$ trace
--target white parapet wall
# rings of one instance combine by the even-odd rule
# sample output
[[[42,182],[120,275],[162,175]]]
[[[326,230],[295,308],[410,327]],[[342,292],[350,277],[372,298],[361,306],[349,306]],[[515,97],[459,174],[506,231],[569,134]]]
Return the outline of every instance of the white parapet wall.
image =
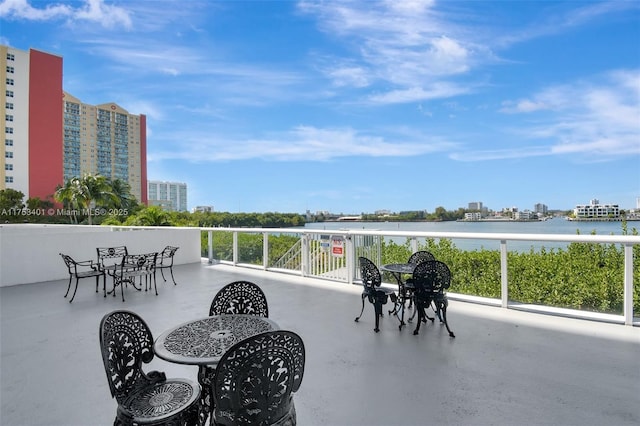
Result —
[[[127,246],[129,253],[134,254],[160,252],[167,245],[180,247],[174,258],[174,265],[201,262],[200,229],[167,227],[147,228],[75,225],[7,224],[2,224],[0,228],[0,287],[63,279],[68,277],[67,269],[59,253],[67,254],[77,260],[97,260],[97,247]]]

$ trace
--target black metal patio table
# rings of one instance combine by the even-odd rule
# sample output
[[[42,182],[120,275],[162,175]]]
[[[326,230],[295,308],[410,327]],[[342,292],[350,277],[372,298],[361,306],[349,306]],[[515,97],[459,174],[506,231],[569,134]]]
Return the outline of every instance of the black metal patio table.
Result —
[[[279,329],[278,323],[268,318],[251,315],[230,315],[216,315],[193,320],[179,325],[164,332],[158,336],[154,344],[154,352],[160,358],[174,363],[201,366],[205,365],[211,368],[202,370],[215,371],[216,366],[225,352],[236,343],[247,338],[260,333]],[[211,386],[214,377],[199,374],[198,380],[202,388],[199,417],[200,425],[204,425],[211,414],[212,393]]]
[[[411,263],[396,263],[390,264],[382,265],[379,270],[391,273],[396,280],[399,288],[399,293],[397,298],[393,310],[389,311],[389,314],[395,314],[400,322],[399,328],[401,329],[405,325],[404,318],[404,312],[406,300],[412,301],[412,296],[413,288],[408,286],[406,282],[403,279],[403,275],[412,275],[416,265]],[[415,310],[414,312],[409,320],[410,322],[415,314]],[[401,308],[402,314],[398,315]]]

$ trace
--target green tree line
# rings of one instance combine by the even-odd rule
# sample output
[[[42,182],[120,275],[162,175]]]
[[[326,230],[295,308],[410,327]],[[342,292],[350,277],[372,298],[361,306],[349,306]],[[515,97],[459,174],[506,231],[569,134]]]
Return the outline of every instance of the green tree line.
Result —
[[[12,189],[0,190],[0,223],[53,223],[94,224],[136,226],[183,226],[206,227],[263,227],[268,228],[305,226],[305,216],[293,213],[240,213],[218,212],[168,212],[155,205],[147,207],[140,204],[131,193],[131,188],[128,183],[120,179],[109,179],[99,174],[86,174],[81,177],[73,177],[57,188],[50,200],[41,200],[37,198],[29,198],[25,204],[23,192]]]

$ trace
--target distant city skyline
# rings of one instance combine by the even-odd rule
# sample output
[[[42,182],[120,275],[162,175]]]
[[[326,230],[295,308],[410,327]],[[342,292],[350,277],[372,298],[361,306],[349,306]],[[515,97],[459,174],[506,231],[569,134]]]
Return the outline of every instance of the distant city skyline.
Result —
[[[540,205],[545,206],[547,211],[573,211],[577,206],[584,205],[589,205],[592,201],[596,201],[599,204],[608,204],[619,205],[621,210],[640,210],[640,197],[636,207],[623,208],[621,204],[616,202],[606,203],[594,198],[585,202],[577,203],[569,208],[554,208],[549,206],[545,203],[539,202],[531,204],[531,206],[524,206],[510,205],[499,207],[486,206],[482,201],[475,200],[477,201],[468,202],[466,206],[459,206],[455,207],[447,206],[436,206],[445,208],[448,211],[455,211],[461,208],[466,210],[487,210],[493,212],[500,212],[506,209],[510,209],[515,208],[520,211],[527,211],[536,212],[536,206]],[[336,212],[325,210],[310,211],[313,213],[324,212],[334,214],[358,214],[362,213],[371,214],[397,214],[401,212],[416,211],[426,211],[433,214],[434,210],[419,209],[409,210],[404,209],[400,210],[390,209],[378,209],[370,212],[363,211],[361,212]],[[479,209],[471,207],[474,203],[479,203],[483,206]]]
[[[636,208],[640,187],[640,1],[491,2],[487,1],[213,1],[0,0],[0,43],[24,50],[32,48],[63,57],[63,89],[90,104],[115,103],[131,113],[147,116],[148,179],[188,184],[188,208],[212,205],[215,211],[304,213],[308,211],[354,212],[435,210],[439,205],[451,211],[477,200],[494,210],[512,206],[531,209],[542,202],[551,210],[569,210],[594,198],[628,209]]]

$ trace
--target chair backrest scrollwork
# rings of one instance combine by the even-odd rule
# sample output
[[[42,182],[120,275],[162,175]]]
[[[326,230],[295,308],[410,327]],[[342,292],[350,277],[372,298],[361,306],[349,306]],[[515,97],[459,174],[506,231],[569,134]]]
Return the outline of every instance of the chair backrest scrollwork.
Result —
[[[427,251],[422,250],[414,253],[409,257],[408,262],[409,264],[413,264],[416,265],[422,262],[427,261],[431,261],[436,260],[434,255],[431,253]]]
[[[419,263],[414,270],[412,278],[412,281],[415,287],[416,297],[420,297],[428,293],[432,295],[438,293],[442,293],[450,287],[451,279],[451,273],[449,267],[443,262],[434,260]]]
[[[146,323],[135,313],[122,310],[118,310],[105,315],[100,324],[100,344],[103,361],[112,396],[121,404],[131,392],[147,385],[150,380],[142,369],[142,363],[148,363],[154,358],[153,347],[153,338],[150,330]]]
[[[154,252],[152,253],[139,254],[131,255],[126,255],[122,258],[121,267],[121,271],[126,271],[127,268],[135,267],[139,271],[143,271],[152,272],[156,265],[156,259],[158,254]]]
[[[375,290],[375,287],[380,287],[382,283],[382,278],[380,272],[378,268],[370,259],[363,257],[359,257],[359,263],[361,275],[362,282],[366,289]]]
[[[116,265],[120,264],[122,260],[128,253],[127,246],[117,246],[113,247],[97,247],[97,255],[98,263],[101,268],[107,267],[112,265]]]
[[[268,317],[268,305],[266,297],[264,293],[260,287],[254,283],[247,281],[235,281],[224,286],[214,297],[210,306],[209,315],[240,314],[247,314]]]
[[[272,425],[292,412],[293,404],[292,394],[298,390],[303,378],[305,363],[305,348],[302,339],[294,332],[281,330],[262,333],[241,341],[230,348],[223,356],[217,367],[213,386],[214,398],[214,416],[216,425]]]

